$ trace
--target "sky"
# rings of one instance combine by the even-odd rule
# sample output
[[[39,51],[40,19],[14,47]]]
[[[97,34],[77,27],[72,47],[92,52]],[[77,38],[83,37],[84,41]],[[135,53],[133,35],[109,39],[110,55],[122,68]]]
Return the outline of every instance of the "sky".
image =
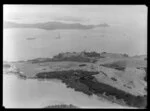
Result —
[[[74,23],[91,24],[98,24],[102,23],[115,24],[134,24],[142,26],[146,26],[147,22],[147,6],[143,5],[5,5],[3,6],[4,12],[4,20],[7,21],[12,21],[24,23],[35,23],[39,22],[58,21]]]

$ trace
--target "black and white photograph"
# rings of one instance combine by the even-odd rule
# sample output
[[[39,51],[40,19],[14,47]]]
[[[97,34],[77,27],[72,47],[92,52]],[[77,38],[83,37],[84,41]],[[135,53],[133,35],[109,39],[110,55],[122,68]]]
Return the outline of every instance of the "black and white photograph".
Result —
[[[147,109],[147,17],[148,9],[146,5],[95,5],[78,5],[69,4],[63,5],[59,4],[3,4],[3,88],[2,92],[3,96],[3,108],[26,108],[53,109],[53,108],[60,109]]]

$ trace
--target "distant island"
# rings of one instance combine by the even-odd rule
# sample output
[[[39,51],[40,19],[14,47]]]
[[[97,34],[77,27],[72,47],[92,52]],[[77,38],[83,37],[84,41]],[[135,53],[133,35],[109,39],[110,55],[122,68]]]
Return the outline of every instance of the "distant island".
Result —
[[[35,28],[47,30],[51,30],[62,29],[90,29],[98,27],[109,27],[109,25],[105,23],[97,25],[83,25],[79,23],[72,23],[68,24],[70,23],[56,22],[50,22],[40,23],[28,24],[18,23],[5,21],[4,24],[4,28]]]

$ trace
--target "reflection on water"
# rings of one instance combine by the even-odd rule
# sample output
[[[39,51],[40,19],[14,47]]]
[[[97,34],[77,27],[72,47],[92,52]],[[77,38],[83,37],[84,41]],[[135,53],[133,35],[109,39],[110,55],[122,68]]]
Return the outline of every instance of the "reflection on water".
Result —
[[[26,80],[20,79],[14,75],[8,75],[4,74],[3,79],[3,105],[7,108],[41,108],[49,105],[60,104],[72,104],[79,107],[121,107],[121,106],[107,102],[99,100],[98,100],[96,96],[89,97],[86,95],[80,92],[75,92],[74,89],[67,88],[65,84],[61,83],[61,81],[59,80],[51,80],[41,81],[34,79],[30,79]]]

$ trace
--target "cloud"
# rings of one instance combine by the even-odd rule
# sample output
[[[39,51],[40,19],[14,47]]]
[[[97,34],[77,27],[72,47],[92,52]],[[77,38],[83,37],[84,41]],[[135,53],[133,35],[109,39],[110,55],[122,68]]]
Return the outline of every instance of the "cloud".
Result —
[[[70,16],[64,16],[62,17],[54,17],[54,20],[64,21],[73,22],[86,22],[90,20],[86,18],[82,18]]]

